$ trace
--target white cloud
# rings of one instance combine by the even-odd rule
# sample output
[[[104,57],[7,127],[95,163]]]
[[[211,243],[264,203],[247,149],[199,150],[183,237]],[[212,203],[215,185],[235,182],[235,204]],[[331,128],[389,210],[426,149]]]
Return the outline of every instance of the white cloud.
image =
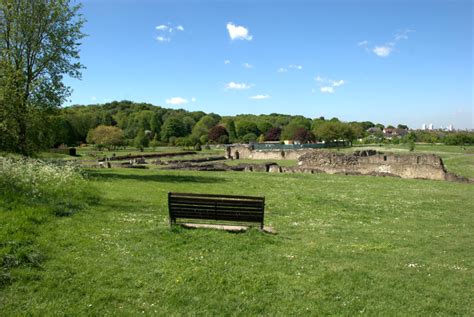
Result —
[[[248,63],[244,63],[241,65],[245,68],[249,69],[253,68],[253,65],[252,65]]]
[[[226,65],[231,63],[231,61],[230,60],[226,60],[225,59],[224,64],[226,64]]]
[[[226,89],[233,90],[243,90],[248,89],[252,86],[245,83],[238,83],[231,81],[225,85]]]
[[[331,94],[335,92],[333,91],[335,91],[333,87],[329,86],[324,86],[320,88],[320,91],[323,93],[331,93]]]
[[[170,42],[170,38],[168,37],[159,36],[155,38],[157,39],[156,40],[160,42]]]
[[[371,52],[380,57],[388,57],[395,49],[399,41],[408,39],[408,34],[414,31],[409,29],[405,29],[403,30],[398,30],[394,35],[392,40],[381,45],[376,45],[372,48],[369,48],[369,41],[365,40],[358,43],[358,47],[363,47],[366,51]]]
[[[181,24],[175,27],[171,24],[169,22],[167,25],[163,24],[156,26],[155,28],[158,34],[156,38],[157,41],[163,43],[170,42],[172,38],[176,33],[178,31],[184,31],[184,28]]]
[[[321,82],[326,82],[327,80],[318,75],[315,79],[316,81]]]
[[[393,46],[388,45],[386,46],[377,46],[373,48],[372,52],[376,54],[377,56],[382,57],[386,57],[390,55],[393,49]]]
[[[336,92],[336,87],[339,87],[347,83],[343,80],[335,80],[323,77],[319,75],[314,79],[319,83],[320,87],[320,91],[323,93],[331,93],[331,94]]]
[[[249,34],[249,33],[248,29],[242,26],[239,26],[235,25],[231,22],[229,22],[226,26],[230,36],[231,40],[248,40],[248,41],[252,40],[253,36]]]
[[[290,69],[301,70],[303,69],[303,66],[302,65],[298,65],[292,64],[285,67],[280,67],[277,71],[277,72],[282,73],[282,72],[286,72]]]
[[[191,103],[192,101],[193,103],[197,101],[198,100],[194,97],[192,97],[191,99]]]
[[[180,105],[188,103],[188,100],[181,97],[171,97],[173,98],[166,99],[166,104],[175,105]]]
[[[266,94],[267,95],[258,94],[260,95],[257,95],[249,97],[249,99],[258,100],[269,99],[270,97],[270,96]]]
[[[302,70],[303,68],[303,66],[301,65],[289,65],[288,68],[296,69],[298,70]]]
[[[92,96],[91,99],[93,101],[97,101],[97,97],[96,96]]]

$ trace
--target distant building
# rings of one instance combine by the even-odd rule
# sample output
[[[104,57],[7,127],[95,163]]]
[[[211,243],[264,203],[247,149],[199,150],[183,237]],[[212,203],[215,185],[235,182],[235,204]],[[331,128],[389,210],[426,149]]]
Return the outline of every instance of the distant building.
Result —
[[[434,130],[434,126],[433,123],[430,123],[428,126],[428,130]]]
[[[453,131],[454,129],[452,124],[449,124],[447,127],[447,131]]]
[[[408,132],[408,130],[404,129],[391,128],[387,128],[383,129],[384,138],[390,139],[393,137],[401,137],[405,136]]]
[[[426,130],[427,128],[427,126],[424,122],[422,125],[422,130]]]
[[[370,127],[372,128],[368,128],[366,131],[371,134],[377,133],[381,131],[381,129],[377,127]]]

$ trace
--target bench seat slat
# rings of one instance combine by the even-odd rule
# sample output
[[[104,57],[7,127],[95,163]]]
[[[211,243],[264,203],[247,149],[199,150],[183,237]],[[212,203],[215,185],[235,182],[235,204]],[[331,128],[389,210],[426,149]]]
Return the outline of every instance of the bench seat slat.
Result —
[[[263,217],[259,216],[254,216],[252,217],[248,216],[244,217],[235,215],[219,215],[217,218],[216,215],[210,214],[205,214],[199,215],[199,217],[195,214],[181,214],[176,218],[183,219],[192,219],[213,220],[235,221],[250,222],[261,222]]]

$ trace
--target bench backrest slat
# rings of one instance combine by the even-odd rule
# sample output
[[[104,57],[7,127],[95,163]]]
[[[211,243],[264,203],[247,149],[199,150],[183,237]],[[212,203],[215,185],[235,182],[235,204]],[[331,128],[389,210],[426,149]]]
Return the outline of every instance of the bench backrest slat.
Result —
[[[221,221],[229,221],[259,223],[263,229],[265,197],[240,196],[224,195],[206,194],[184,193],[168,193],[168,203],[170,219],[171,223],[176,223],[176,218],[185,219],[195,219]]]

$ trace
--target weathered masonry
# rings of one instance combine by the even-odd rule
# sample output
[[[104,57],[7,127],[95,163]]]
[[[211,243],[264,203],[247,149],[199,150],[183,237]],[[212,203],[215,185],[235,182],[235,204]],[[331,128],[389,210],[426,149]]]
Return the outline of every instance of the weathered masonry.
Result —
[[[293,173],[303,172],[306,173],[321,173],[355,175],[391,176],[405,178],[458,181],[469,182],[469,180],[446,171],[442,160],[439,156],[432,154],[415,154],[407,153],[403,154],[385,153],[378,153],[372,150],[362,151],[356,151],[351,154],[346,154],[319,149],[308,149],[270,150],[262,150],[254,149],[250,146],[240,145],[242,146],[232,146],[227,148],[227,157],[233,159],[247,159],[270,160],[274,161],[287,159],[298,160],[298,166],[294,167],[281,167],[274,163],[271,168],[265,167],[266,171],[276,172]],[[244,170],[258,170],[258,168],[250,168]]]

